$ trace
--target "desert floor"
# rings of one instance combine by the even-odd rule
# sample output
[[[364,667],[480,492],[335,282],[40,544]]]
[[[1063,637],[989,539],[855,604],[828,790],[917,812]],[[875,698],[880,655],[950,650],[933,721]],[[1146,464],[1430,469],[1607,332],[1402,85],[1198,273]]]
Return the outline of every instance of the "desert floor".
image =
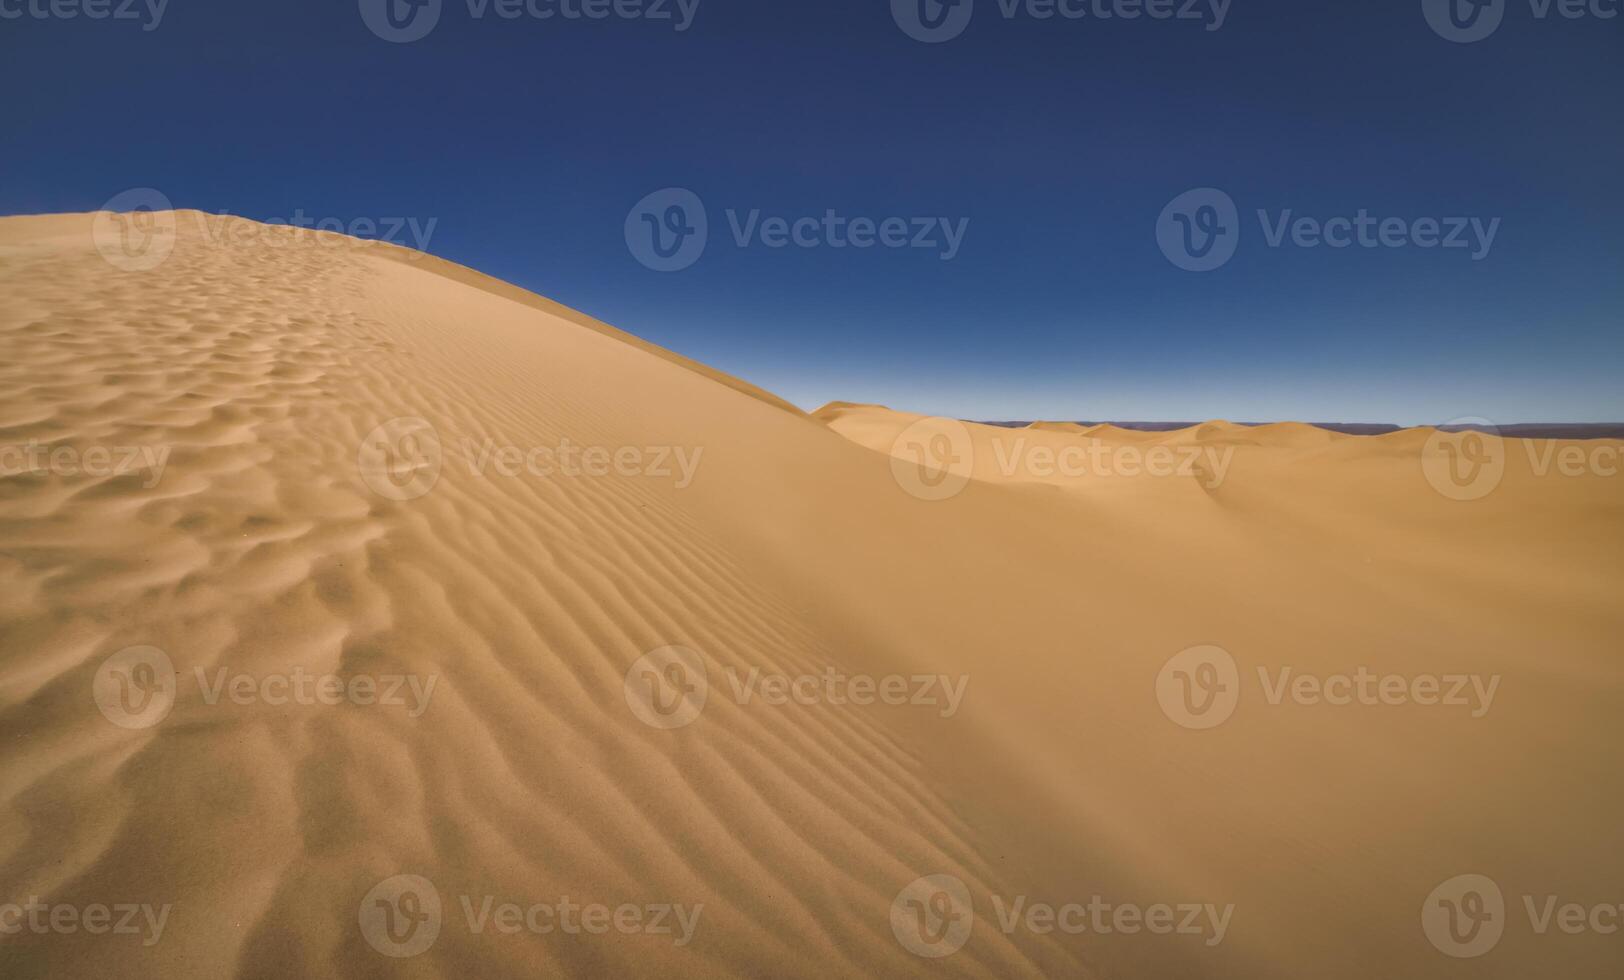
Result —
[[[470,269],[389,246],[180,211],[135,219],[105,214],[0,219],[0,976],[17,977],[987,976],[1295,978],[1614,977],[1623,973],[1624,496],[1617,441],[1551,442],[1413,430],[1367,438],[1301,426],[1212,423],[1165,434],[1054,424],[1006,430],[839,403],[813,413]]]

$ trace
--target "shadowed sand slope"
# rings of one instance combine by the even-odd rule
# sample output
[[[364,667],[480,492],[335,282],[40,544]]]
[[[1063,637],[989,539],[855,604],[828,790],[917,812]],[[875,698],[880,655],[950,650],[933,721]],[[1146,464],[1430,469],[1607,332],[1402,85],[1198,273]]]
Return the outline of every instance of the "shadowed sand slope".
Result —
[[[0,903],[164,908],[163,927],[138,936],[54,927],[0,934],[5,977],[18,976],[1350,976],[1604,976],[1619,963],[1618,937],[1531,927],[1523,896],[1594,905],[1624,901],[1617,846],[1621,495],[1593,457],[1565,476],[1561,445],[1402,433],[1367,439],[1212,424],[1173,434],[980,427],[839,404],[810,417],[761,391],[470,270],[385,247],[185,212],[154,217],[162,258],[110,214],[0,219],[0,586]],[[1281,668],[1297,676],[1472,677],[1494,685],[1486,704],[1270,698]],[[1454,959],[1431,940],[1435,889],[1468,872],[1495,881],[1505,934],[1480,959]],[[1439,465],[1500,460],[1493,492],[1437,479]]]

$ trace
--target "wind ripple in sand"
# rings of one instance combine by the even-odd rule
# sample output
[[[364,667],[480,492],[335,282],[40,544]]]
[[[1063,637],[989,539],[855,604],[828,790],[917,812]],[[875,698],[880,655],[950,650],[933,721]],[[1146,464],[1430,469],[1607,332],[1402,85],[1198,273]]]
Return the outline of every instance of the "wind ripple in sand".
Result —
[[[8,938],[8,975],[370,975],[385,967],[448,977],[536,970],[598,976],[675,967],[692,975],[900,974],[921,966],[890,934],[887,911],[899,885],[930,869],[982,885],[996,876],[969,826],[930,787],[930,774],[881,714],[850,708],[767,712],[713,697],[701,724],[666,732],[637,723],[624,704],[627,668],[646,651],[678,643],[699,651],[718,683],[725,669],[814,670],[838,659],[787,597],[769,592],[690,516],[670,483],[631,479],[523,480],[472,474],[464,447],[495,437],[513,445],[642,445],[635,418],[602,393],[621,360],[668,388],[657,397],[748,400],[678,365],[553,317],[356,248],[298,244],[219,244],[182,212],[176,250],[157,271],[111,270],[75,219],[28,219],[5,229],[6,238],[58,235],[52,248],[6,258],[0,385],[17,396],[0,419],[6,441],[86,452],[111,445],[152,453],[113,473],[27,472],[4,483],[4,660],[0,667],[6,893],[83,904],[101,897],[174,906],[164,940],[146,948],[25,934]],[[666,936],[615,937],[617,942],[469,933],[454,895],[518,901],[704,905],[696,939],[681,950]],[[419,717],[381,707],[208,703],[206,687],[220,669],[257,678],[285,674],[435,677],[432,699]],[[406,872],[427,878],[443,898],[445,923],[432,948],[412,960],[386,961],[356,933],[356,913],[372,884]],[[129,730],[107,723],[88,696],[102,662],[136,644],[164,650],[177,672],[174,707],[157,727]],[[392,500],[369,487],[356,455],[373,427],[403,417],[430,419],[445,453],[432,493]],[[1075,961],[1051,944],[993,940],[955,961],[960,974],[989,976]]]
[[[1490,957],[1447,957],[1419,913],[1465,871],[1529,892],[1604,903],[1624,876],[1616,850],[1620,630],[1617,480],[1539,474],[1539,451],[1618,453],[1617,440],[1557,445],[1506,439],[1458,449],[1510,451],[1494,491],[1470,502],[1435,481],[1435,431],[1352,438],[1292,425],[1144,432],[1051,424],[1011,430],[935,419],[931,445],[966,463],[954,482],[911,485],[919,461],[898,449],[920,418],[841,402],[809,417],[766,393],[479,273],[399,249],[177,212],[173,253],[147,272],[95,247],[110,214],[0,220],[0,449],[47,447],[46,461],[10,454],[0,484],[0,901],[170,906],[160,942],[39,929],[0,936],[5,976],[1012,975],[1165,977],[1614,976],[1619,957],[1607,936],[1507,931]],[[1439,706],[1269,703],[1254,674],[1283,668],[1318,679],[1360,669],[1403,678],[1459,670],[1503,685],[1483,716]],[[1234,913],[1223,936],[1053,930],[998,903],[1062,907],[1098,897],[1124,908],[1199,902]],[[846,676],[963,679],[963,704],[777,703],[735,692],[741,678]],[[684,931],[535,932],[489,909],[553,906],[697,912]],[[1233,718],[1195,731],[1160,702],[1162,677],[1192,655],[1231,669]],[[605,450],[602,472],[548,470],[570,447]],[[332,702],[273,695],[319,677]]]

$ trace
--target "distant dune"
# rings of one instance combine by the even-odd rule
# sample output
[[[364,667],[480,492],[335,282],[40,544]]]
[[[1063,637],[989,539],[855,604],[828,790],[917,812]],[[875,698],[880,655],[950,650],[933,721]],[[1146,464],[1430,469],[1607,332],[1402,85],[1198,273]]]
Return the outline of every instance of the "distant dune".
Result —
[[[1303,425],[1202,424],[1168,432],[1062,424],[1007,429],[838,402],[808,416],[775,396],[477,272],[394,248],[232,220],[230,237],[185,211],[136,229],[107,214],[0,219],[0,465],[0,902],[170,906],[160,942],[32,929],[0,937],[9,977],[966,976],[1297,978],[1601,976],[1619,964],[1618,936],[1534,931],[1522,900],[1624,901],[1618,835],[1624,506],[1599,441],[1549,443],[1414,430],[1361,439]],[[1471,872],[1499,883],[1504,934],[1481,959],[1457,959],[1432,940],[1450,880]],[[1308,699],[1294,683],[1355,675],[1403,679],[1397,701]],[[534,909],[567,901],[608,910],[599,930],[540,930]],[[291,676],[325,678],[332,701],[286,698]],[[364,693],[398,679],[398,704]]]
[[[1522,423],[1494,424],[1442,424],[1431,427],[1444,431],[1491,431],[1504,436],[1533,439],[1624,439],[1624,423]],[[1067,431],[1073,427],[1083,430],[1095,428],[1103,424],[1134,431],[1165,432],[1199,427],[1202,422],[1031,422],[1021,421],[1003,422],[989,421],[982,424],[1013,428],[1034,428]],[[1387,423],[1318,422],[1314,423],[1270,423],[1248,422],[1241,425],[1259,427],[1273,425],[1306,426],[1346,435],[1382,435],[1405,431],[1403,427]],[[830,405],[847,405],[851,403],[837,402]]]

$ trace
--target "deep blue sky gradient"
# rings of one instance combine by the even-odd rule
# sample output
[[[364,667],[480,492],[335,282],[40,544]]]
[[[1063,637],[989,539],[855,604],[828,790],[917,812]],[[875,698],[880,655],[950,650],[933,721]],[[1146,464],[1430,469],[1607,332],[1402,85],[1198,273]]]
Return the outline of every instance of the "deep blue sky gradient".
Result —
[[[837,398],[970,418],[1329,420],[1417,423],[1474,415],[1501,421],[1624,421],[1624,19],[1535,20],[1526,0],[1513,0],[1498,33],[1479,44],[1450,44],[1426,26],[1418,1],[1235,0],[1221,31],[1181,21],[1005,20],[984,0],[963,37],[930,46],[905,36],[884,0],[703,0],[688,32],[641,21],[472,20],[463,0],[450,0],[432,34],[413,44],[387,44],[365,28],[354,0],[171,0],[156,31],[126,21],[0,19],[0,213],[92,210],[127,187],[154,186],[180,206],[251,217],[437,218],[428,250],[524,286],[811,406]],[[1303,215],[1502,218],[1492,252],[1480,262],[1464,250],[1266,248],[1255,210]],[[782,215],[969,218],[964,248],[951,262],[928,250],[734,247],[725,209]],[[1233,261],[1212,273],[1182,272],[1158,250],[1154,223],[1172,197],[1203,185],[1224,189],[1240,206],[1243,240]],[[634,260],[622,233],[629,208],[647,193],[675,185],[705,200],[712,230],[705,256],[683,272],[655,273]]]

